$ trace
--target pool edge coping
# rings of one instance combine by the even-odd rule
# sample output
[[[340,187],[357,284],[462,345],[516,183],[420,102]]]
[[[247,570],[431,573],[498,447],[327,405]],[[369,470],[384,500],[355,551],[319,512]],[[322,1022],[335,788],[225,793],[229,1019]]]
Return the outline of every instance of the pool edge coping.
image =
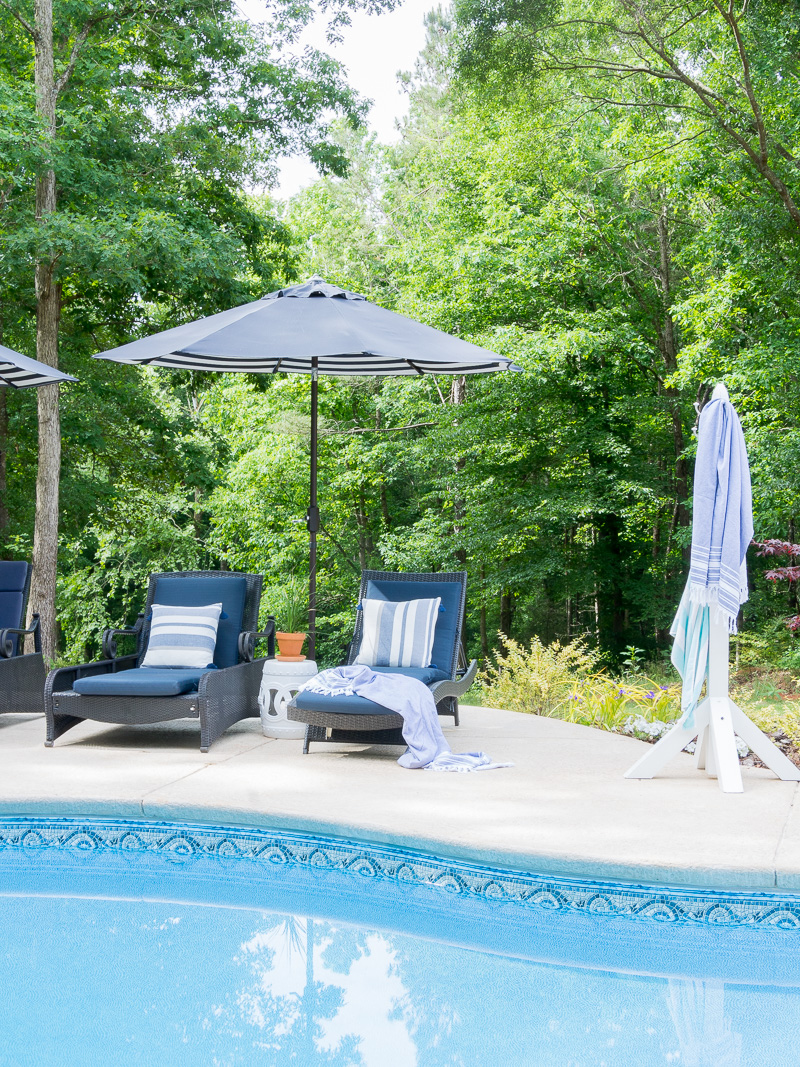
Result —
[[[780,895],[800,899],[800,874],[742,867],[679,867],[651,864],[619,864],[578,855],[570,857],[486,849],[444,840],[433,835],[420,838],[354,824],[333,823],[323,818],[293,817],[266,812],[171,805],[160,805],[144,812],[141,802],[110,801],[80,802],[47,799],[16,802],[0,798],[0,828],[12,820],[108,820],[150,825],[170,824],[222,831],[313,835],[337,842],[423,853],[445,861],[560,881],[598,882],[621,887],[633,885],[682,892]]]
[[[227,875],[244,870],[251,881],[254,862],[264,872],[285,865],[306,870],[325,869],[351,878],[393,882],[395,886],[429,888],[465,901],[479,899],[529,912],[556,911],[602,915],[619,919],[657,924],[800,930],[800,896],[780,891],[743,891],[568,878],[485,865],[391,845],[296,831],[106,816],[50,816],[0,816],[0,855],[8,853],[35,869],[66,856],[82,867],[89,856],[99,852],[125,870],[135,855],[146,854],[177,867],[211,863],[213,870]]]

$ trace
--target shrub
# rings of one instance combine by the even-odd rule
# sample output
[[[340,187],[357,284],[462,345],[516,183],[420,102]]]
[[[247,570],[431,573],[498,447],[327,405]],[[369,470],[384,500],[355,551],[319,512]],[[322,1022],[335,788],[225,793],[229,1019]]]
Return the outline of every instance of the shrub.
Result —
[[[539,715],[556,715],[568,703],[577,681],[590,675],[597,665],[597,654],[586,646],[586,638],[578,638],[566,644],[556,641],[546,646],[535,636],[527,647],[500,633],[501,650],[493,653],[494,662],[488,664],[480,679],[485,705]]]
[[[500,634],[502,651],[494,653],[494,661],[483,673],[480,679],[483,703],[489,706],[553,717],[608,730],[621,730],[631,716],[648,721],[668,721],[680,716],[680,684],[661,685],[639,674],[634,682],[614,679],[597,670],[598,655],[587,647],[584,637],[562,645],[558,640],[545,647],[537,637],[526,647]]]

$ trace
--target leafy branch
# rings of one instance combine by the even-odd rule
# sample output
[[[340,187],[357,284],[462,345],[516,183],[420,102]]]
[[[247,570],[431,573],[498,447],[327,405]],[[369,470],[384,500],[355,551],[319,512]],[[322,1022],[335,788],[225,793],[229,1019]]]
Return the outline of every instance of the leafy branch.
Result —
[[[760,550],[755,554],[760,557],[782,557],[789,561],[787,565],[775,568],[766,572],[765,577],[770,582],[787,581],[789,585],[789,600],[792,607],[797,607],[796,583],[800,580],[800,565],[791,562],[800,558],[800,545],[778,539],[769,539],[763,542],[752,542]],[[800,614],[796,614],[786,620],[787,628],[794,633],[800,630]]]

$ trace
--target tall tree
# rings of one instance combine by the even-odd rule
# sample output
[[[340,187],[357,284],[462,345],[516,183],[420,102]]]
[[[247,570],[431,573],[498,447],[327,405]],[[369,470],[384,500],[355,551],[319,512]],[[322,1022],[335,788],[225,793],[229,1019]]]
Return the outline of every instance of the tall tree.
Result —
[[[14,99],[25,110],[24,77],[32,73],[34,103],[30,123],[38,132],[32,203],[28,202],[30,155],[24,145],[5,160],[15,197],[4,227],[13,255],[30,262],[35,280],[36,357],[54,367],[58,363],[60,318],[66,304],[83,305],[83,332],[104,298],[114,295],[118,306],[109,314],[119,336],[122,326],[143,328],[153,313],[163,322],[213,307],[235,293],[246,300],[257,278],[246,274],[268,249],[269,222],[249,211],[250,234],[242,227],[248,212],[237,191],[244,183],[267,181],[281,151],[304,150],[323,171],[343,172],[345,156],[330,135],[328,117],[338,112],[357,124],[362,112],[335,62],[313,51],[291,56],[291,43],[313,9],[274,5],[270,23],[257,26],[243,22],[232,1],[140,0],[112,5],[83,0],[53,9],[52,0],[35,0],[32,18],[20,5],[4,0],[0,74],[5,85],[24,79]],[[39,448],[31,609],[41,613],[44,654],[51,658],[56,654],[55,602],[61,449],[58,389],[53,385],[39,391]],[[13,293],[18,332],[25,333],[24,299]],[[234,245],[250,246],[244,259]],[[194,309],[184,298],[194,288]],[[165,287],[165,274],[179,284]]]
[[[796,228],[800,228],[800,159],[796,147],[800,108],[793,85],[797,77],[800,3],[796,0],[654,0],[539,0],[530,3],[506,0],[487,6],[479,0],[457,0],[456,6],[462,31],[461,66],[488,79],[523,75],[530,79],[552,70],[568,74],[570,89],[590,106],[652,111],[671,116],[685,139],[700,139],[709,150],[740,157],[767,185]],[[668,151],[676,138],[667,133],[663,148]]]

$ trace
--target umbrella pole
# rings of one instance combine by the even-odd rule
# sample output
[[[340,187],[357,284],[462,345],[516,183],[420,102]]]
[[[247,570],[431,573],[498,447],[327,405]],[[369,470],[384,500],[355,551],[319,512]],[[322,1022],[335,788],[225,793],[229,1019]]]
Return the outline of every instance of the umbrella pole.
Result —
[[[306,520],[310,536],[309,555],[309,629],[308,652],[309,659],[315,659],[316,601],[317,534],[319,527],[319,509],[317,501],[317,463],[318,441],[317,431],[318,415],[318,357],[312,357],[311,393],[311,430],[310,453],[310,500]]]

